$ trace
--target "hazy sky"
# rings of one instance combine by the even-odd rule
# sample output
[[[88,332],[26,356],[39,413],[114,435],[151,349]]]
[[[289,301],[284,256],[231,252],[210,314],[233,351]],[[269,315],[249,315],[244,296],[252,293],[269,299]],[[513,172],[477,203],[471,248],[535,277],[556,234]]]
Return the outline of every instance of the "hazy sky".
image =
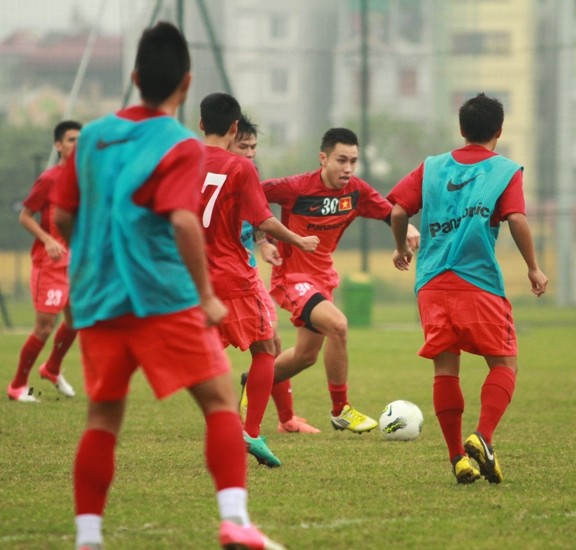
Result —
[[[95,21],[103,4],[101,27],[108,31],[118,32],[121,27],[122,15],[130,6],[134,8],[146,6],[150,2],[127,0],[1,0],[0,31],[0,40],[5,38],[9,34],[17,29],[27,28],[35,30],[56,30],[69,28],[71,15],[76,5],[80,11],[89,21]]]

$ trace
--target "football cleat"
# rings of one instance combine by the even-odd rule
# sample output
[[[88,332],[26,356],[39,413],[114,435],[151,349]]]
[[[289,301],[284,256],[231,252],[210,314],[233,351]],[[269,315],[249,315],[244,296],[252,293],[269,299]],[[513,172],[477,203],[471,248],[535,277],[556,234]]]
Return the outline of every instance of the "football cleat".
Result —
[[[452,461],[453,471],[458,483],[461,484],[469,484],[474,482],[481,477],[479,471],[472,465],[468,456],[464,455],[457,455]]]
[[[224,521],[220,523],[219,540],[221,547],[226,550],[285,550],[285,547],[278,543],[271,540],[263,534],[253,525],[243,526],[238,525],[230,521]]]
[[[320,430],[316,428],[309,424],[306,419],[295,416],[291,419],[284,423],[280,422],[278,423],[277,432],[280,433],[304,433],[313,434],[320,433]]]
[[[255,457],[259,463],[271,468],[277,467],[281,466],[281,461],[271,452],[266,443],[266,440],[262,435],[255,438],[250,437],[245,431],[243,435],[246,446],[247,452]]]
[[[64,377],[62,373],[55,375],[47,369],[46,362],[39,366],[39,373],[41,378],[50,381],[60,393],[67,397],[72,397],[76,396],[75,391],[71,385],[67,381]]]
[[[331,413],[331,421],[332,425],[335,430],[348,430],[357,433],[369,432],[378,426],[378,422],[375,420],[361,413],[346,403],[339,416],[333,416]]]
[[[7,389],[7,394],[9,399],[20,402],[33,403],[38,403],[41,401],[33,396],[33,389],[25,385],[15,388],[10,384]]]
[[[239,406],[239,412],[242,422],[244,422],[246,418],[247,409],[248,405],[248,401],[246,389],[246,385],[248,376],[248,373],[244,372],[246,373],[242,373],[240,382],[241,384],[241,394]]]
[[[502,473],[500,469],[498,461],[491,445],[486,442],[480,432],[476,431],[467,438],[464,444],[464,447],[469,456],[473,458],[478,464],[482,476],[491,483],[501,483],[503,479]]]

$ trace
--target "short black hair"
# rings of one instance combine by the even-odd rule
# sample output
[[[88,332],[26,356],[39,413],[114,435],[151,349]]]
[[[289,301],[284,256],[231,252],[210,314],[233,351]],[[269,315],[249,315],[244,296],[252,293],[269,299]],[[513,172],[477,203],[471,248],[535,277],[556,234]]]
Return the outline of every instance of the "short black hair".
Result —
[[[325,132],[322,138],[320,150],[328,155],[335,147],[339,143],[358,146],[359,144],[357,136],[353,131],[346,128],[332,128]]]
[[[459,118],[460,128],[463,136],[469,143],[487,143],[498,134],[502,127],[504,119],[504,111],[502,103],[497,98],[491,98],[482,93],[478,93],[475,97],[469,99],[463,103],[459,110]]]
[[[242,114],[239,102],[232,96],[226,93],[217,92],[205,96],[200,105],[200,114],[204,129],[205,135],[212,135],[225,136],[233,122],[241,119]]]
[[[54,142],[62,141],[66,132],[70,130],[76,130],[80,131],[82,127],[81,123],[73,120],[64,120],[56,125],[53,132]]]
[[[159,22],[153,27],[147,29],[143,32],[139,41],[135,62],[135,70],[138,75],[139,88],[143,99],[155,105],[159,105],[173,94],[191,68],[191,59],[186,40],[177,27],[168,22]]]
[[[248,116],[243,113],[238,121],[238,130],[235,140],[239,141],[243,139],[248,136],[252,136],[252,135],[257,137],[258,133],[258,126],[250,120]]]

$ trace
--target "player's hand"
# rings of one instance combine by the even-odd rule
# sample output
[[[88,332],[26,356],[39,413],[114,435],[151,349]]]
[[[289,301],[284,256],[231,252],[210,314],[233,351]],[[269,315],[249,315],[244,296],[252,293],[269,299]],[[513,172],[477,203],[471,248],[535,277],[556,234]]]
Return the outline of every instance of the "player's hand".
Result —
[[[264,261],[274,266],[280,266],[282,263],[282,259],[277,248],[274,244],[267,241],[263,241],[259,246],[261,256]]]
[[[314,252],[320,242],[318,236],[306,236],[301,238],[301,244],[298,246],[303,250],[309,252]]]
[[[60,242],[50,236],[45,243],[45,249],[48,255],[53,261],[57,261],[61,259],[65,255],[67,250],[65,246],[63,246]]]
[[[400,251],[396,250],[393,255],[392,259],[395,267],[401,271],[408,271],[409,269],[413,254],[412,250],[408,246],[404,250]]]
[[[538,268],[537,269],[528,271],[528,276],[531,283],[532,289],[531,288],[532,293],[539,297],[545,293],[548,282],[547,276]]]
[[[407,233],[407,238],[406,243],[410,250],[414,251],[418,250],[420,242],[420,233],[416,227],[411,224],[408,224]]]
[[[217,296],[213,295],[212,296],[201,301],[201,306],[206,316],[207,325],[211,326],[220,324],[227,315],[228,311],[226,307],[220,300]]]

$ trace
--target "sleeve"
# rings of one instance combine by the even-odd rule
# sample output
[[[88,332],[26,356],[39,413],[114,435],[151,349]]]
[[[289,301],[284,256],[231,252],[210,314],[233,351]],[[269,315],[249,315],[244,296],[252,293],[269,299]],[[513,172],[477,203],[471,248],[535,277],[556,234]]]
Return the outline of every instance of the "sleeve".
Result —
[[[243,192],[247,191],[248,200],[241,201],[241,217],[255,227],[258,227],[264,220],[273,216],[263,189],[259,182],[258,173],[253,163],[243,163],[243,168],[240,176],[244,181],[242,186]]]
[[[358,213],[360,216],[373,219],[384,220],[390,215],[393,205],[377,191],[367,183],[361,180],[360,181],[362,186],[361,189],[361,199],[358,204]]]
[[[387,196],[388,200],[393,204],[397,204],[403,208],[407,213],[409,217],[415,215],[422,207],[422,185],[424,173],[424,165],[423,163],[401,179],[393,188]]]
[[[504,221],[511,213],[519,213],[526,214],[526,210],[525,199],[523,189],[523,170],[518,170],[511,179],[509,184],[501,196],[497,204],[495,215],[497,215],[499,221]]]
[[[79,192],[76,169],[76,152],[75,150],[65,163],[59,176],[52,187],[50,194],[50,202],[59,207],[70,212],[75,213],[79,205]]]
[[[34,212],[38,212],[42,210],[49,200],[49,194],[53,181],[46,172],[39,177],[33,185],[29,193],[23,202],[23,205]]]
[[[178,144],[164,157],[148,180],[134,193],[133,198],[135,204],[149,208],[157,214],[164,215],[176,209],[185,209],[197,213],[200,205],[200,193],[204,171],[204,152],[202,144],[197,139],[188,139]]]
[[[266,198],[269,203],[278,204],[285,206],[289,205],[297,194],[296,188],[297,176],[291,176],[291,177],[268,179],[262,182],[262,188]]]

